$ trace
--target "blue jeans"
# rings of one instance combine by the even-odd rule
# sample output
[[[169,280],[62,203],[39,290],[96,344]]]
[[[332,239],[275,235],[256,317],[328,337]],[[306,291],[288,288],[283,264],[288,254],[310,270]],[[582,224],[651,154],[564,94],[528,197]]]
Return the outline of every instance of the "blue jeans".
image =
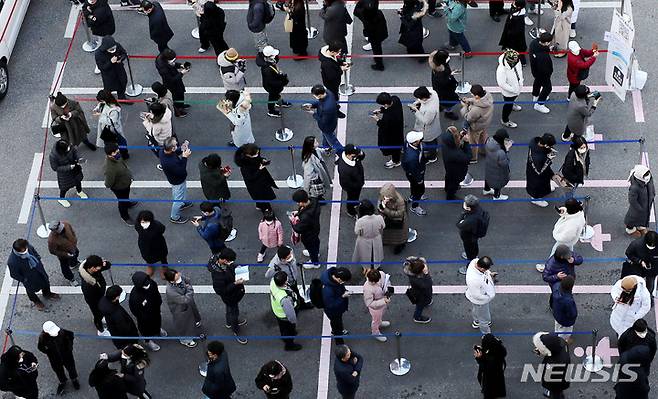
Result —
[[[177,220],[181,218],[181,207],[189,203],[185,202],[187,194],[187,189],[186,180],[184,182],[178,185],[172,185],[172,199],[177,202],[172,203],[170,218],[173,220]]]
[[[415,309],[413,317],[414,319],[418,320],[422,317],[422,313],[426,305],[416,304],[415,307]]]
[[[471,48],[466,37],[464,33],[459,33],[449,30],[449,42],[450,46],[455,46],[458,44],[461,46],[464,52],[471,52]]]
[[[333,132],[324,132],[323,130],[322,134],[323,138],[323,147],[332,147],[336,154],[341,154],[344,148],[337,138],[335,133]]]

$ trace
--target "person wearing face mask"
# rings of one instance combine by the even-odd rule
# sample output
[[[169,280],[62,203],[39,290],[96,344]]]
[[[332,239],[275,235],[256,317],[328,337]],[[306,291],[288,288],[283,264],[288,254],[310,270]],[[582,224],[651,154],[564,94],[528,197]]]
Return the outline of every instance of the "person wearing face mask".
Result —
[[[256,201],[255,206],[262,212],[272,209],[269,201],[276,199],[276,195],[273,189],[278,188],[267,167],[271,161],[261,156],[260,149],[256,144],[244,144],[235,151],[234,160],[242,175],[248,192],[251,198]]]
[[[425,0],[404,0],[402,8],[397,11],[401,20],[399,32],[400,35],[398,43],[405,46],[408,54],[425,54],[423,43],[423,39],[428,36],[430,32],[423,26],[422,19],[427,13],[429,8],[429,3]],[[423,56],[416,59],[420,63],[424,62]]]
[[[417,235],[417,231],[409,227],[407,208],[407,204],[403,196],[399,193],[394,185],[390,183],[385,183],[379,191],[379,198],[377,208],[379,214],[383,216],[385,223],[385,227],[382,233],[382,241],[383,245],[393,245],[393,253],[397,255],[403,251],[408,240],[412,239]]]
[[[13,279],[22,284],[25,288],[27,295],[38,311],[42,311],[46,308],[41,300],[37,297],[36,292],[41,291],[45,298],[53,300],[58,300],[61,296],[51,292],[50,287],[49,277],[41,260],[41,257],[34,247],[28,243],[26,239],[16,239],[12,245],[12,250],[7,261],[10,275]]]
[[[166,228],[162,223],[154,219],[153,213],[148,210],[140,211],[136,219],[135,228],[138,235],[138,246],[142,257],[148,265],[146,268],[146,274],[151,278],[154,274],[155,264],[167,265],[168,247],[164,235]],[[160,277],[164,278],[163,272],[168,268],[163,265],[160,269]]]
[[[221,79],[224,87],[227,91],[231,90],[240,91],[244,90],[246,83],[245,73],[246,71],[246,64],[245,60],[239,58],[239,54],[235,48],[230,48],[217,55],[217,62],[219,69]]]
[[[157,103],[148,104],[149,112],[139,114],[142,120],[142,124],[146,130],[145,134],[148,144],[152,147],[151,152],[159,159],[159,147],[162,147],[167,139],[174,136],[172,122],[172,112],[163,104],[155,102]],[[162,170],[162,166],[159,162],[156,166],[157,170]]]
[[[116,143],[108,143],[105,147],[106,158],[104,168],[105,181],[104,181],[105,187],[111,190],[119,201],[117,201],[120,215],[123,221],[130,226],[134,226],[134,222],[131,219],[128,210],[138,204],[130,201],[130,189],[133,179],[132,173],[125,161],[121,157],[119,147]]]
[[[131,313],[135,316],[140,334],[145,337],[162,336],[167,336],[167,332],[162,327],[161,306],[163,302],[156,283],[145,272],[137,271],[132,276],[133,288],[129,297],[129,306]],[[153,351],[157,351],[161,348],[154,340],[145,340],[146,347]]]
[[[650,219],[651,210],[653,206],[655,194],[655,189],[651,173],[648,167],[641,165],[636,165],[631,171],[628,180],[630,184],[628,196],[629,208],[625,216],[624,221],[626,228],[626,233],[634,237],[640,237],[647,233]]]
[[[168,307],[172,315],[175,331],[175,335],[183,337],[188,336],[197,336],[198,334],[195,329],[201,328],[201,317],[196,304],[194,296],[194,290],[189,278],[182,276],[182,274],[174,269],[168,269],[164,274],[167,283],[166,292],[166,299]],[[192,339],[183,338],[179,340],[180,344],[190,348],[196,347],[197,343]]]
[[[658,250],[656,246],[658,242],[658,235],[655,231],[651,230],[642,237],[636,239],[630,243],[625,252],[626,257],[630,263],[627,268],[626,261],[622,270],[622,277],[632,274],[641,276],[645,278],[648,291],[652,293],[654,292],[656,276],[658,276]]]
[[[92,112],[92,115],[98,117],[97,132],[97,137],[101,139],[104,145],[109,142],[113,142],[123,147],[128,145],[127,140],[124,135],[123,124],[121,114],[122,109],[118,101],[110,91],[102,89],[97,93],[96,98],[99,102]],[[130,156],[127,148],[120,148],[121,157],[127,160]]]
[[[435,91],[424,86],[421,86],[414,90],[413,96],[416,99],[409,107],[415,117],[414,128],[413,130],[423,132],[423,143],[425,147],[425,157],[428,163],[432,163],[437,161],[438,145],[438,139],[441,134],[440,109],[440,99]]]
[[[163,171],[172,189],[172,197],[174,201],[171,207],[170,222],[177,224],[185,224],[189,219],[182,216],[181,212],[192,207],[193,203],[187,201],[187,172],[186,168],[188,159],[191,155],[191,150],[184,144],[179,146],[176,138],[172,137],[166,139],[164,145],[159,152],[160,163]]]
[[[274,274],[269,286],[272,311],[276,319],[282,337],[291,337],[297,335],[297,331],[296,326],[297,322],[296,307],[300,299],[292,289],[289,283],[287,273],[280,271]],[[284,351],[297,351],[302,349],[302,345],[295,343],[294,338],[281,338],[284,342]]]
[[[317,84],[312,87],[311,92],[314,98],[310,105],[302,109],[308,112],[313,112],[313,117],[317,122],[318,127],[322,133],[323,140],[321,145],[325,148],[329,147],[324,154],[330,154],[333,150],[337,156],[342,152],[344,147],[336,137],[336,131],[338,120],[338,107],[336,97],[332,91],[326,89],[323,85]]]
[[[76,148],[72,147],[67,141],[60,139],[55,144],[49,156],[49,162],[52,170],[56,172],[58,185],[60,190],[58,203],[66,208],[71,206],[70,202],[65,199],[67,193],[71,188],[75,187],[78,196],[83,199],[88,198],[87,194],[83,191],[81,182],[84,178],[81,163],[84,162],[79,156]]]
[[[20,347],[16,345],[12,345],[0,357],[0,367],[3,371],[1,376],[3,388],[2,390],[12,392],[17,398],[28,399],[39,399],[39,392],[37,383],[38,371],[38,360],[34,354],[24,350]]]
[[[501,194],[502,190],[510,180],[510,161],[509,150],[511,149],[513,142],[509,137],[508,132],[504,129],[498,129],[493,137],[489,137],[485,145],[486,152],[485,173],[485,182],[483,191],[483,195],[493,195],[493,200],[504,200],[509,199],[507,195]]]
[[[80,389],[73,351],[74,332],[61,328],[51,321],[46,321],[43,325],[42,330],[38,339],[38,349],[48,357],[49,362],[59,381],[57,389],[57,395],[63,394],[67,383],[66,369],[73,385],[76,390]]]
[[[69,222],[62,220],[56,220],[49,223],[48,227],[50,231],[48,238],[48,246],[49,252],[57,257],[59,261],[61,270],[63,275],[70,283],[74,287],[79,285],[72,272],[72,269],[76,268],[79,264],[78,258],[79,250],[77,246],[78,240],[74,230]]]
[[[128,393],[140,399],[151,399],[152,397],[146,389],[145,370],[150,364],[150,360],[148,354],[141,345],[135,343],[127,345],[118,351],[111,354],[103,353],[100,354],[100,359],[110,362],[119,362],[120,366],[120,376],[124,381]]]
[[[206,1],[204,2],[196,0],[195,6],[202,3],[202,12],[200,16],[199,29],[200,48],[198,50],[199,54],[205,52],[212,45],[216,55],[218,55],[229,48],[224,38],[224,32],[227,27],[224,10],[213,1]]]
[[[258,233],[261,243],[261,247],[257,256],[257,263],[263,263],[267,249],[277,248],[283,245],[283,230],[281,222],[277,219],[272,210],[265,211],[258,227]]]
[[[279,107],[289,108],[292,104],[282,99],[281,93],[289,82],[287,75],[279,68],[278,63],[279,50],[271,46],[267,46],[263,49],[264,63],[261,67],[261,74],[263,87],[268,94],[268,116],[277,118],[281,117],[281,112],[275,108]]]
[[[610,318],[611,327],[616,331],[618,337],[630,328],[637,320],[645,317],[651,308],[651,294],[647,289],[645,279],[640,276],[634,275],[628,275],[617,281],[613,286],[610,294],[614,302]]]
[[[442,145],[441,149],[445,172],[445,184],[446,200],[457,200],[456,194],[460,187],[460,183],[466,180],[468,173],[468,168],[472,155],[472,151],[466,130],[458,131],[456,127],[450,126],[440,137]]]
[[[486,144],[488,135],[487,131],[493,118],[494,104],[493,96],[488,92],[486,92],[482,86],[478,84],[473,84],[470,90],[472,97],[464,97],[460,99],[461,103],[460,113],[464,119],[464,127],[468,132],[469,142],[473,144],[481,144],[477,151],[473,151],[471,163],[476,163],[479,155],[486,155]]]
[[[588,144],[586,140],[583,136],[574,136],[570,148],[560,169],[563,177],[572,188],[571,190],[567,192],[567,196],[573,196],[577,187],[583,185],[585,177],[587,177],[589,173],[590,161],[590,154]]]
[[[571,361],[570,352],[566,341],[557,334],[545,332],[538,332],[532,337],[533,351],[536,355],[543,357],[542,363],[544,366],[542,369],[541,384],[544,391],[544,396],[551,399],[565,399],[564,392],[570,387],[569,368]]]
[[[123,289],[117,285],[109,286],[99,301],[98,308],[107,323],[107,328],[111,337],[135,337],[139,335],[138,329],[130,315],[121,305],[119,301]],[[120,349],[129,344],[137,343],[137,339],[113,339],[112,341],[116,348]]]
[[[341,56],[341,47],[340,43],[328,42],[327,45],[322,47],[319,52],[318,57],[320,64],[322,82],[324,86],[333,96],[335,100],[338,100],[340,94],[339,89],[342,77],[344,72],[350,70],[351,64],[346,63],[345,58]],[[345,114],[340,111],[340,104],[335,104],[338,119],[339,118],[344,118]]]
[[[183,81],[183,76],[189,72],[191,65],[188,63],[183,64],[176,62],[176,54],[172,49],[165,48],[157,57],[155,61],[155,65],[164,85],[172,94],[174,102],[174,107],[177,111],[175,112],[177,116],[182,112],[187,112],[186,109],[190,107],[185,102],[185,85]]]
[[[461,72],[458,70],[453,71],[449,65],[450,59],[449,53],[445,50],[435,50],[430,55],[428,60],[431,70],[431,75],[432,87],[438,95],[440,102],[440,110],[444,111],[444,116],[449,119],[458,121],[459,117],[453,110],[459,103],[459,97],[455,91],[458,85],[458,83],[454,76]]]
[[[293,384],[290,372],[282,363],[276,360],[272,360],[262,366],[258,374],[255,379],[255,383],[258,389],[265,393],[266,398],[271,399],[288,399],[293,389]]]
[[[428,213],[419,205],[419,201],[424,199],[425,188],[425,184],[424,180],[426,169],[427,160],[423,146],[423,131],[409,131],[406,136],[406,141],[401,162],[406,177],[410,184],[410,195],[409,199],[411,203],[411,212],[419,216],[424,216]]]
[[[552,192],[551,181],[555,175],[551,167],[553,160],[557,154],[557,150],[552,149],[556,142],[555,137],[549,133],[545,133],[540,137],[536,137],[530,141],[526,167],[526,190],[532,199],[531,203],[540,207],[548,207],[548,202],[542,199]]]
[[[115,22],[111,8],[107,0],[86,0],[86,4],[83,5],[81,9],[87,25],[91,31],[92,34],[96,36],[101,37],[112,35],[115,33]]]
[[[593,44],[591,50],[581,48],[577,42],[572,40],[568,42],[568,47],[569,51],[567,55],[567,75],[569,86],[567,97],[570,100],[572,92],[589,76],[589,69],[595,62],[599,54],[597,44]]]
[[[159,53],[168,48],[168,42],[173,38],[174,34],[169,25],[164,10],[158,1],[144,0],[141,3],[140,7],[143,12],[148,17],[150,38],[157,44]]]
[[[470,45],[465,35],[465,31],[467,22],[467,5],[469,1],[465,0],[449,0],[445,9],[446,19],[446,23],[449,35],[449,41],[445,47],[449,50],[455,50],[458,44],[461,47],[464,53],[470,53],[471,49]],[[472,54],[465,54],[464,58],[471,58]],[[469,4],[478,4],[473,1],[472,0]]]
[[[401,165],[401,149],[404,145],[404,119],[402,105],[398,96],[391,95],[386,92],[382,92],[377,96],[376,101],[380,108],[375,110],[370,113],[371,117],[376,121],[378,127],[377,140],[377,145],[380,146],[380,150],[384,156],[391,156],[391,159],[387,161],[384,165],[387,169],[392,169]]]
[[[512,111],[521,111],[522,107],[514,102],[519,95],[524,82],[522,66],[519,62],[519,55],[517,51],[512,49],[508,49],[498,58],[498,66],[496,70],[496,77],[497,83],[501,90],[505,104],[503,106],[501,124],[506,127],[515,128],[518,126],[515,122],[510,121],[509,117]]]
[[[86,302],[93,316],[93,322],[97,330],[97,336],[108,336],[111,334],[106,329],[103,322],[103,315],[99,309],[99,302],[106,292],[107,284],[102,272],[110,269],[111,263],[102,259],[96,255],[90,255],[81,263],[78,269],[81,279],[81,288],[85,302]]]
[[[303,187],[310,197],[314,198],[320,201],[324,201],[324,196],[331,188],[332,180],[329,174],[329,171],[324,161],[320,155],[319,144],[315,136],[307,136],[304,140],[301,153],[303,172]]]
[[[433,302],[432,295],[432,291],[433,281],[425,258],[421,257],[409,256],[404,262],[403,273],[407,275],[410,287],[406,294],[415,306],[415,310],[413,316],[413,322],[421,324],[426,324],[431,322],[431,317],[423,316],[423,310]]]
[[[579,240],[582,233],[587,223],[585,217],[582,203],[574,198],[571,198],[566,200],[563,206],[557,208],[559,218],[554,225],[552,232],[552,236],[555,241],[555,243],[550,251],[549,256],[553,256],[558,246],[562,245],[573,251],[575,245]],[[543,272],[545,268],[545,264],[536,264],[536,271]]]
[[[534,103],[534,110],[544,114],[550,112],[550,109],[544,104],[552,90],[552,85],[551,78],[553,71],[553,65],[550,53],[553,37],[549,32],[543,32],[539,37],[531,42],[529,52],[531,71],[534,78],[532,93]]]
[[[320,222],[321,208],[316,199],[310,197],[306,191],[300,189],[294,192],[291,199],[297,204],[297,209],[291,213],[290,219],[292,228],[305,248],[303,255],[310,257],[311,263],[304,263],[304,268],[309,269],[315,269],[320,268],[319,260],[320,242],[319,236],[321,227]]]
[[[252,101],[250,93],[244,90],[240,92],[233,90],[228,90],[225,94],[225,98],[220,100],[216,107],[231,123],[230,129],[231,139],[227,146],[238,147],[248,144],[253,144],[255,140],[252,130],[250,111],[252,107]]]
[[[510,49],[514,50],[520,53],[526,51],[527,49],[524,20],[526,16],[525,8],[526,6],[526,0],[515,0],[511,6],[509,13],[507,17],[499,43],[503,50],[504,51]],[[525,55],[521,54],[519,57],[521,63],[524,67],[527,62]]]
[[[270,279],[278,272],[282,271],[286,273],[288,278],[288,284],[299,300],[298,310],[303,310],[313,308],[313,306],[310,302],[306,303],[299,289],[298,283],[302,282],[298,263],[292,248],[286,245],[281,245],[271,260],[265,273],[265,278]]]
[[[379,214],[375,214],[375,205],[370,201],[366,199],[360,201],[358,208],[358,219],[355,224],[354,229],[356,237],[354,249],[352,257],[352,262],[359,264],[370,262],[371,267],[379,267],[380,262],[384,259],[382,236],[385,225],[383,216]]]
[[[78,102],[68,98],[59,91],[52,99],[50,107],[50,112],[52,123],[60,126],[62,131],[61,138],[65,140],[73,146],[77,147],[81,144],[85,144],[91,151],[96,151],[97,147],[89,141],[88,136],[90,129],[83,110]]]
[[[464,201],[462,205],[463,211],[459,220],[456,225],[459,231],[460,238],[462,241],[464,252],[461,253],[461,257],[469,262],[478,257],[479,249],[479,239],[484,238],[488,231],[490,217],[488,212],[482,208],[477,197],[470,194],[465,196]],[[467,274],[467,265],[459,267],[459,273],[463,275]]]
[[[595,111],[601,98],[600,96],[591,95],[589,87],[582,85],[578,85],[570,96],[566,117],[567,123],[562,138],[563,141],[568,141],[575,136],[582,136],[586,134],[588,125],[590,125],[590,118]]]
[[[352,144],[347,144],[339,159],[337,168],[339,175],[339,180],[341,188],[346,191],[347,197],[346,211],[348,215],[356,220],[358,216],[357,208],[362,188],[365,184],[365,177],[363,163],[365,156],[364,152]]]
[[[236,278],[236,252],[227,247],[223,249],[220,253],[213,256],[208,263],[207,268],[211,275],[213,289],[225,305],[225,316],[226,320],[225,327],[232,330],[237,342],[242,345],[248,344],[248,340],[240,335],[240,326],[244,326],[248,320],[240,318],[239,303],[243,298],[245,294],[245,290],[244,286],[245,280],[241,278]]]
[[[123,62],[127,56],[126,50],[111,36],[106,36],[102,38],[101,44],[94,54],[96,64],[99,69],[103,83],[103,89],[109,92],[116,91],[118,99],[125,100],[126,96],[125,92],[128,80]],[[128,102],[124,104],[132,105],[133,103]]]
[[[231,374],[228,356],[223,343],[218,341],[210,341],[207,346],[207,355],[208,359],[207,368],[207,372],[202,389],[203,394],[209,399],[231,399],[231,395],[236,391],[236,385]]]
[[[193,218],[191,223],[193,224],[199,234],[207,243],[210,248],[212,254],[217,254],[226,247],[225,242],[231,234],[231,230],[226,228],[222,224],[222,208],[210,202],[203,202],[199,205],[203,216]]]

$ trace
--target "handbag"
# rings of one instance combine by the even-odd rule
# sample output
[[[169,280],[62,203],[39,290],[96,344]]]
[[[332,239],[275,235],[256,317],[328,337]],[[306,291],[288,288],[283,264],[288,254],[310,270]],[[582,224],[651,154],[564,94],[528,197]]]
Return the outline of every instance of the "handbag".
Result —
[[[291,33],[293,30],[293,21],[291,18],[289,13],[286,13],[286,15],[284,19],[284,31],[287,33]]]
[[[102,130],[101,133],[100,138],[105,142],[112,142],[117,143],[118,141],[118,133],[114,124],[112,120],[108,114],[108,118],[111,124],[111,128],[110,129],[110,125],[105,125]]]
[[[67,133],[66,127],[62,124],[56,123],[54,119],[51,122],[50,128],[52,135],[56,138],[61,138],[61,135]]]
[[[322,180],[319,178],[317,178],[310,181],[309,192],[310,193],[308,193],[310,197],[316,197],[316,198],[324,195],[326,190]]]
[[[587,68],[579,70],[577,77],[578,80],[581,81],[587,79],[589,75],[589,72],[590,68]]]

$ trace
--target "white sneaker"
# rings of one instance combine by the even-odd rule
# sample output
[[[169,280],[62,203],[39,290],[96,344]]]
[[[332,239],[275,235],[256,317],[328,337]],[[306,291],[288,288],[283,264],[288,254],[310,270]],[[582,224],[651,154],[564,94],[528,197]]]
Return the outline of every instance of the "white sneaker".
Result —
[[[102,330],[104,331],[97,331],[97,335],[100,336],[110,337],[111,336],[110,332],[106,329]]]
[[[258,253],[257,258],[257,263],[262,263],[264,260],[264,254],[260,253]]]
[[[78,198],[84,199],[88,199],[88,195],[85,192],[81,191],[76,194],[80,197]]]
[[[511,128],[516,128],[518,125],[514,122],[510,121],[506,122],[503,122],[501,119],[501,124],[506,127]]]
[[[393,168],[398,167],[402,164],[400,162],[396,163],[391,160],[390,160],[386,162],[384,166],[388,169],[392,169]]]
[[[538,272],[543,273],[543,272],[545,268],[545,264],[538,264],[540,263],[536,264],[535,268]]]
[[[541,113],[546,114],[550,112],[550,109],[543,104],[539,104],[535,103],[534,106],[534,110],[535,110]]]
[[[160,336],[165,337],[169,336],[168,335],[167,331],[161,328],[160,331]]]
[[[385,328],[389,327],[391,325],[390,321],[382,321],[380,325],[380,327]]]
[[[524,19],[525,25],[530,26],[534,25],[534,22],[527,16],[526,15]]]
[[[576,31],[575,29],[571,29],[570,32],[569,37],[571,38],[575,38],[576,36]]]
[[[198,53],[203,53],[207,51],[208,50],[200,47],[198,50]]]
[[[501,201],[506,200],[510,197],[507,195],[501,194],[497,197],[493,197],[493,200],[496,201]]]
[[[430,33],[429,29],[425,28],[424,26],[423,28],[423,39],[428,37],[430,34]]]
[[[533,96],[532,99],[533,97],[533,102],[539,101],[538,100],[538,96]]]
[[[231,231],[231,232],[228,237],[223,241],[228,242],[229,242],[235,239],[237,235],[237,229],[233,228]]]
[[[372,50],[372,46],[371,43],[367,43],[361,47],[365,51],[370,51]]]
[[[549,205],[547,201],[541,200],[534,200],[530,202],[535,205],[543,208],[548,206]]]
[[[66,208],[68,208],[72,205],[71,204],[68,200],[62,199],[57,201],[60,205]]]
[[[460,182],[460,186],[465,187],[465,186],[469,186],[473,183],[474,179],[473,178],[468,172],[463,181]]]
[[[375,339],[380,342],[387,342],[387,337],[381,336],[374,336]]]
[[[97,75],[101,73],[100,69],[96,66],[95,65],[94,74],[96,74]]]
[[[424,209],[419,206],[415,207],[411,207],[411,212],[419,216],[423,216],[427,215],[427,213]]]
[[[191,340],[189,341],[179,341],[179,343],[189,348],[193,348],[197,346],[197,344],[195,341]]]
[[[302,254],[306,257],[310,257],[310,254],[308,250],[304,249],[302,252]]]
[[[314,269],[318,269],[322,266],[319,264],[309,263],[305,263],[302,265],[304,269],[309,270]]]
[[[485,190],[483,188],[482,193],[484,195],[494,195],[495,191],[493,189]]]
[[[150,350],[156,352],[160,350],[161,349],[159,345],[158,344],[151,340],[145,342],[145,346]]]
[[[518,112],[522,110],[522,107],[521,106],[517,104],[513,104],[513,111],[514,111]]]

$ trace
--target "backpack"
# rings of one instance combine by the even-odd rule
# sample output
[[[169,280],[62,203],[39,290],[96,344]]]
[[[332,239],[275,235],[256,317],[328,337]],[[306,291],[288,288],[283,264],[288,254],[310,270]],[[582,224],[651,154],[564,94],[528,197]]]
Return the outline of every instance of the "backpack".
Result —
[[[233,221],[232,212],[227,208],[222,206],[219,221],[220,228],[221,230],[219,239],[223,241],[230,236],[231,232],[233,229]]]
[[[486,236],[490,220],[490,216],[488,212],[486,210],[482,210],[482,214],[481,218],[478,219],[477,226],[476,236],[479,238],[482,238]]]
[[[315,278],[311,280],[309,291],[309,295],[311,303],[317,308],[324,308],[324,304],[323,300],[322,291],[323,285],[320,279]]]
[[[264,2],[265,12],[264,16],[264,20],[265,24],[269,24],[274,19],[275,13],[275,9],[273,5],[268,2]]]

